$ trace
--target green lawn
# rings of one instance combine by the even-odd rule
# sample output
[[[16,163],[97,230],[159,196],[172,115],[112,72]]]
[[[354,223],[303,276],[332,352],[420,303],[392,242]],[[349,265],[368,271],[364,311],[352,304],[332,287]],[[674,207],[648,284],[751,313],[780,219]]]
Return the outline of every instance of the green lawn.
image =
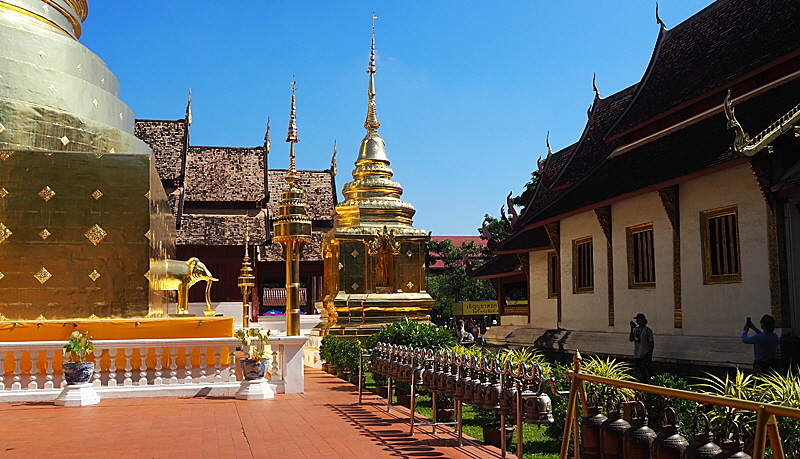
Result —
[[[544,427],[530,424],[523,424],[523,459],[557,459],[559,454],[560,440],[551,438],[544,433]],[[478,411],[471,406],[464,405],[462,411],[463,433],[477,439],[483,441],[482,425],[488,422],[484,419],[481,419]],[[430,394],[418,395],[416,401],[415,412],[432,419],[431,400]],[[367,373],[366,389],[374,392],[374,382],[371,374]],[[516,454],[517,444],[517,436],[515,432],[513,442],[506,449]],[[437,407],[442,409],[440,397],[437,401]]]

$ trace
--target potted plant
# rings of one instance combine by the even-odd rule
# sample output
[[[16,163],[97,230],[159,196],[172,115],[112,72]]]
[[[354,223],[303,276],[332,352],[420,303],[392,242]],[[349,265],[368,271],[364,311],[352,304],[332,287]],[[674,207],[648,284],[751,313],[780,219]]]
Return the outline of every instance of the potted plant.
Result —
[[[323,370],[334,375],[336,372],[334,361],[334,357],[337,351],[337,348],[339,344],[339,340],[333,335],[329,334],[322,338],[319,348],[320,358],[324,361],[323,366]]]
[[[87,355],[94,351],[94,345],[91,341],[92,338],[88,335],[88,331],[82,334],[78,331],[74,331],[70,336],[68,343],[63,348],[63,354],[66,358],[62,365],[62,369],[65,381],[69,385],[85,384],[89,382],[94,372],[94,362],[87,361]]]
[[[499,448],[501,447],[501,437],[499,417],[494,411],[481,408],[474,408],[477,412],[476,417],[482,424],[483,435],[485,443]],[[505,428],[506,446],[510,445],[513,440],[513,436],[515,431],[515,425],[506,424]]]
[[[240,361],[240,365],[243,376],[245,380],[253,380],[260,379],[265,377],[269,361],[265,347],[268,342],[269,332],[256,328],[243,328],[236,331],[235,337],[242,342],[242,350],[244,354]]]

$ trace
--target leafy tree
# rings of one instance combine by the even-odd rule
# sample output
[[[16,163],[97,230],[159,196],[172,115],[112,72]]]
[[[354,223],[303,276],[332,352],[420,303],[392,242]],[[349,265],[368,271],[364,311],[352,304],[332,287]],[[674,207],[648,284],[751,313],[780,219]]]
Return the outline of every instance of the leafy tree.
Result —
[[[459,301],[468,301],[491,300],[496,299],[496,293],[488,280],[473,280],[466,274],[466,270],[462,263],[462,257],[465,252],[468,257],[483,260],[490,256],[486,249],[470,241],[456,247],[451,240],[437,241],[428,240],[426,248],[428,253],[427,262],[428,267],[433,261],[432,254],[437,254],[442,260],[445,267],[444,272],[430,275],[427,281],[427,290],[436,302],[433,310],[438,312],[444,317],[452,317],[452,303]]]
[[[512,198],[514,205],[519,206],[517,207],[525,208],[529,203],[534,190],[540,178],[538,170],[531,172],[531,179],[524,185],[524,189],[521,195]]]

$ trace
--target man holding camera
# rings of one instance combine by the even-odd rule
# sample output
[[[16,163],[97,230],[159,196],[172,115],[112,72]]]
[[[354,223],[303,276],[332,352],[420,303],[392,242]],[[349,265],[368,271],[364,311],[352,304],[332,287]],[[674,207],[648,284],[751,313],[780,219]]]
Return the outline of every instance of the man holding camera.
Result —
[[[651,364],[654,346],[654,338],[652,330],[647,325],[647,321],[646,316],[642,313],[638,313],[630,323],[631,330],[630,331],[629,340],[634,343],[634,368],[637,378],[640,382],[649,383],[652,372],[651,369]]]

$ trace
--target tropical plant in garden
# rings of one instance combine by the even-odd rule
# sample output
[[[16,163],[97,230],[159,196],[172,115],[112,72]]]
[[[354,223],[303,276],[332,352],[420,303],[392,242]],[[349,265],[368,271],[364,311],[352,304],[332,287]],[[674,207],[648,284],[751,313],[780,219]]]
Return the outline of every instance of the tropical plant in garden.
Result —
[[[337,351],[337,348],[340,342],[336,336],[328,334],[321,340],[319,348],[320,358],[324,361],[328,363],[333,365],[334,357]]]

